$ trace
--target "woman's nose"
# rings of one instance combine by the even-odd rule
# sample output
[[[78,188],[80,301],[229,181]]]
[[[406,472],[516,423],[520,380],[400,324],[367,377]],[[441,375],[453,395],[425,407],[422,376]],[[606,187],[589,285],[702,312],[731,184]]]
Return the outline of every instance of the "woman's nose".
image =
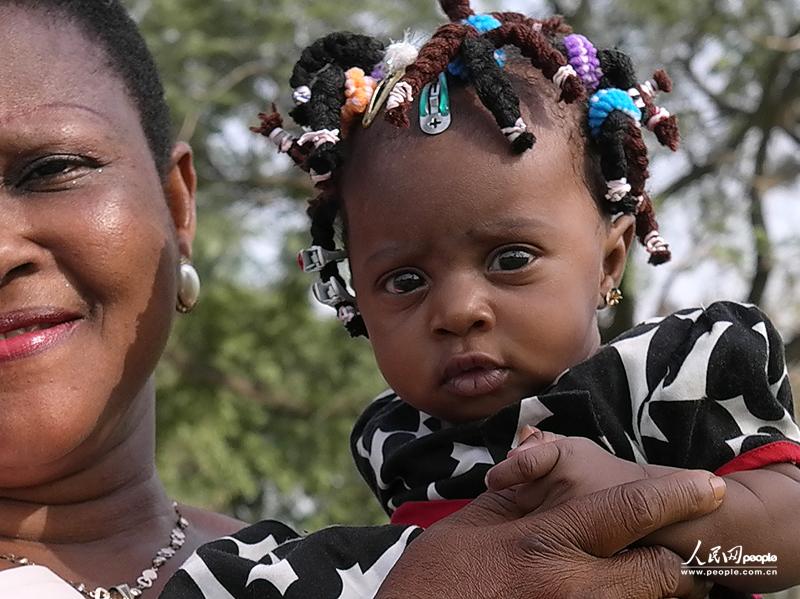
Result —
[[[41,248],[25,234],[27,227],[21,227],[18,220],[8,211],[0,208],[0,288],[4,287],[17,278],[33,272],[37,269],[37,257],[41,252]]]
[[[489,292],[480,282],[476,282],[473,277],[460,277],[435,291],[433,311],[431,317],[431,328],[435,335],[445,335],[466,336],[471,333],[491,330],[495,324],[495,313],[490,301]]]

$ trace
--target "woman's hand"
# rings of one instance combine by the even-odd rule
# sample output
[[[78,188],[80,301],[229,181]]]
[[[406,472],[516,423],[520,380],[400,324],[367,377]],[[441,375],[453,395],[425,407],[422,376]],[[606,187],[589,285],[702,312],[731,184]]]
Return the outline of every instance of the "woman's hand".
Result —
[[[712,486],[712,475],[698,471],[683,471],[663,478],[640,480],[567,501],[549,510],[527,515],[521,512],[510,491],[486,492],[464,509],[430,527],[410,545],[381,587],[375,599],[467,599],[472,598],[533,599],[583,597],[618,599],[702,598],[708,590],[707,584],[680,575],[680,557],[661,547],[644,547],[620,552],[649,533],[673,523],[700,517],[713,511],[721,504],[725,484]]]

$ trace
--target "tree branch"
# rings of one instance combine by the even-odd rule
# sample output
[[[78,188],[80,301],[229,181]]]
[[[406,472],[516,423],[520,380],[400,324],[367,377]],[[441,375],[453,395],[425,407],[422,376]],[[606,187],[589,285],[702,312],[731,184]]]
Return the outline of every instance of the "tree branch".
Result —
[[[756,155],[755,166],[749,192],[750,206],[750,219],[753,230],[756,259],[756,267],[752,279],[747,301],[754,304],[760,304],[770,275],[773,267],[773,247],[766,224],[763,211],[764,177],[766,167],[769,143],[772,135],[772,129],[763,130],[761,141]]]
[[[697,74],[693,70],[690,59],[685,58],[680,61],[683,69],[692,83],[696,87],[713,102],[722,115],[729,116],[740,114],[746,114],[746,111],[731,104],[719,94],[712,92]]]
[[[206,92],[198,102],[195,109],[187,113],[182,124],[177,139],[189,142],[193,136],[201,116],[209,103],[221,96],[246,79],[261,73],[265,73],[267,65],[262,58],[244,63],[231,70]]]

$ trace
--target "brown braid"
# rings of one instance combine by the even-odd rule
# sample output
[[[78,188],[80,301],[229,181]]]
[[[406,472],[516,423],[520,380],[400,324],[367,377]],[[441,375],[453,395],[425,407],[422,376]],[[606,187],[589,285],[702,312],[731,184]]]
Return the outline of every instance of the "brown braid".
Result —
[[[566,58],[548,40],[542,32],[535,31],[532,26],[536,21],[532,19],[523,22],[503,24],[500,28],[490,31],[485,34],[498,48],[508,45],[513,45],[520,49],[523,56],[530,59],[532,65],[541,70],[548,79],[552,80],[559,68],[567,64]],[[560,100],[570,103],[580,100],[585,99],[585,90],[579,78],[575,76],[569,76],[562,89]]]
[[[270,134],[276,129],[283,127],[283,118],[277,111],[275,104],[272,104],[272,113],[259,113],[258,117],[261,122],[260,127],[251,127],[250,130],[263,136],[269,138]],[[297,166],[308,172],[308,168],[306,161],[308,154],[295,140],[287,153]]]
[[[642,195],[645,191],[645,184],[650,175],[649,170],[649,164],[648,151],[643,138],[641,129],[634,120],[628,118],[626,137],[624,143],[624,148],[627,164],[627,178],[628,182],[631,186],[631,194],[635,197]]]
[[[636,217],[636,234],[642,244],[645,244],[645,240],[649,233],[660,230],[655,216],[655,212],[650,196],[646,193],[642,195],[642,202]],[[667,262],[671,260],[671,251],[668,249],[663,249],[651,253],[648,262],[652,265],[659,265]]]
[[[543,20],[533,19],[523,14],[514,12],[492,12],[491,15],[504,24],[539,24],[545,34],[550,36],[558,34],[565,35],[573,32],[572,27],[566,24],[562,16],[557,15]]]
[[[667,147],[673,151],[677,151],[680,143],[680,134],[676,115],[673,115],[663,120],[656,125],[654,132],[660,144]],[[641,86],[636,86],[640,93],[645,106],[642,120],[645,125],[656,112],[657,108],[652,97],[643,91]],[[659,69],[654,74],[653,78],[659,90],[668,93],[672,90],[672,82],[665,70]]]
[[[453,22],[459,22],[475,14],[470,5],[470,0],[440,0],[440,6],[452,23]]]
[[[468,25],[452,23],[440,27],[429,41],[423,46],[415,63],[407,68],[406,72],[401,81],[409,84],[412,89],[413,96],[417,97],[421,89],[427,84],[437,78],[439,74],[447,69],[447,65],[458,56],[463,42],[467,37],[475,37],[479,35],[475,29]],[[386,112],[386,120],[397,127],[409,127],[408,112],[412,103],[406,102]]]

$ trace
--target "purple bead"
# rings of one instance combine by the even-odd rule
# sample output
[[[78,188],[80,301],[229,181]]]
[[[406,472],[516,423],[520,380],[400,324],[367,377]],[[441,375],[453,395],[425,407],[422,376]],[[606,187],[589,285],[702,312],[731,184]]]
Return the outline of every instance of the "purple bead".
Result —
[[[569,63],[575,70],[587,89],[591,92],[595,91],[598,86],[603,74],[600,65],[596,49],[593,45],[585,36],[578,34],[570,34],[564,38],[563,42],[567,51],[568,59]]]

